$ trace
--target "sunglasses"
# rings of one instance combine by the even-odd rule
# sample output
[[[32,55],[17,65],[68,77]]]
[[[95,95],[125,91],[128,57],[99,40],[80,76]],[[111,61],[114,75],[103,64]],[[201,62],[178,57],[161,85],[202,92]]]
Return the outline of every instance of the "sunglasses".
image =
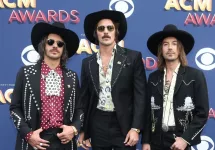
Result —
[[[106,27],[107,29],[107,30],[111,32],[112,31],[114,30],[114,26],[113,25],[110,25],[106,26],[98,26],[97,29],[99,32],[103,32],[105,29]]]
[[[64,46],[66,44],[64,42],[60,41],[56,41],[52,39],[48,39],[47,42],[48,45],[51,46],[56,42],[58,47],[60,48]]]

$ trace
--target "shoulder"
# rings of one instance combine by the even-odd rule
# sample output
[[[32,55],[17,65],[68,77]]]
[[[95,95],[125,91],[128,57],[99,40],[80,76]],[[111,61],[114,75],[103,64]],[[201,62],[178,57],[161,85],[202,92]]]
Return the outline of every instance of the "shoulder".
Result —
[[[95,59],[96,59],[96,54],[98,53],[95,53],[87,57],[82,60],[82,64],[88,63],[89,62]]]
[[[156,78],[163,73],[161,71],[157,69],[158,70],[156,70],[149,74],[149,78]]]
[[[185,69],[187,74],[190,75],[198,75],[203,74],[203,71],[200,70],[189,66],[186,66]]]
[[[187,66],[185,67],[186,73],[188,76],[192,76],[196,78],[196,80],[200,80],[198,79],[203,77],[204,78],[205,78],[204,75],[203,71],[200,70],[189,66]]]
[[[35,65],[24,66],[19,69],[19,73],[30,74],[35,74],[37,72],[36,65],[39,65],[37,64]]]
[[[130,49],[126,48],[124,48],[128,55],[136,57],[141,56],[142,58],[142,55],[140,51]]]
[[[77,73],[74,71],[65,67],[64,69],[63,67],[63,69],[68,77],[73,76],[77,76]]]

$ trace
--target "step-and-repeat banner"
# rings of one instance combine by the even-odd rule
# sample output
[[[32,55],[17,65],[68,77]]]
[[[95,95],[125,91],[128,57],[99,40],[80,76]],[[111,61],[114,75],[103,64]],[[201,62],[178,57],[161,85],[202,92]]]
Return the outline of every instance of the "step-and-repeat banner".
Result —
[[[145,65],[147,76],[157,68],[156,57],[151,54],[147,48],[146,43],[149,36],[155,32],[162,30],[165,25],[170,23],[178,26],[178,28],[188,31],[194,36],[196,42],[194,47],[187,57],[190,66],[203,70],[207,80],[209,93],[210,108],[208,122],[201,136],[202,142],[198,145],[191,148],[194,150],[214,150],[215,132],[213,128],[215,124],[215,114],[214,87],[215,81],[214,77],[215,71],[215,5],[213,0],[125,0],[63,0],[59,1],[47,0],[0,0],[0,71],[1,69],[0,78],[0,150],[13,150],[15,145],[16,131],[9,115],[9,107],[13,90],[16,74],[19,68],[24,65],[30,65],[34,64],[38,58],[38,53],[32,48],[30,37],[32,28],[35,23],[42,21],[48,22],[59,21],[65,23],[66,27],[76,32],[80,39],[80,46],[76,55],[69,60],[68,68],[72,69],[77,72],[80,78],[81,65],[82,59],[98,51],[98,48],[87,40],[84,33],[83,26],[84,19],[87,14],[104,9],[117,10],[122,11],[126,16],[128,24],[128,29],[126,37],[120,44],[125,47],[142,52],[143,58],[143,62]],[[141,149],[140,143],[136,149]]]

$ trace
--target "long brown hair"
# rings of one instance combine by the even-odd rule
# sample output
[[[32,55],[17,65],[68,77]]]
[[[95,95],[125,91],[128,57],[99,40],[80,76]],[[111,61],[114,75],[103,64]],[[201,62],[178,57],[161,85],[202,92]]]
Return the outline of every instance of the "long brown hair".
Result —
[[[186,56],[184,49],[184,47],[182,43],[178,40],[177,41],[177,48],[179,52],[179,60],[182,66],[187,66],[188,64]],[[162,43],[163,45],[162,41],[158,46],[158,51],[157,55],[158,61],[158,68],[159,70],[163,70],[166,65],[166,63],[162,53]]]

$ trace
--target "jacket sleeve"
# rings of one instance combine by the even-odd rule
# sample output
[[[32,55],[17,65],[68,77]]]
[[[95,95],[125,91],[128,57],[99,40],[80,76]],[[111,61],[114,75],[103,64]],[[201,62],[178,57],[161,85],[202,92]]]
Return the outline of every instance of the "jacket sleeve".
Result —
[[[23,87],[24,81],[23,83],[24,78],[24,74],[23,69],[22,67],[17,74],[15,85],[12,96],[11,104],[9,110],[10,108],[10,114],[16,128],[20,136],[24,139],[28,133],[32,131],[28,125],[25,121],[23,105],[24,100],[23,98],[23,94],[24,90]]]
[[[188,144],[192,145],[192,141],[194,140],[197,135],[201,134],[202,131],[207,121],[208,117],[209,110],[208,93],[206,81],[204,74],[200,71],[198,71],[195,76],[196,76],[195,80],[194,91],[194,95],[195,113],[193,117],[194,117],[190,124],[188,126],[184,133],[183,133],[181,137],[188,142]]]
[[[151,118],[151,95],[150,80],[150,74],[149,77],[147,87],[147,96],[145,108],[144,113],[145,119],[144,117],[143,128],[141,143],[144,144],[150,144],[151,136],[151,132],[152,126],[151,128],[152,123]]]
[[[74,128],[76,128],[78,132],[80,132],[82,124],[83,124],[83,114],[84,116],[83,107],[81,105],[79,97],[80,95],[80,91],[79,80],[77,75],[75,72],[75,93],[72,94],[75,94],[75,104],[74,117],[72,121],[72,125],[76,127]]]
[[[134,110],[133,108],[134,112],[132,126],[132,128],[136,128],[142,130],[142,125],[144,121],[144,111],[146,99],[146,78],[144,65],[142,59],[142,54],[139,52],[137,55],[136,59],[134,62]]]
[[[82,107],[84,111],[84,120],[83,125],[81,130],[84,131],[84,129],[86,126],[86,117],[88,112],[89,98],[89,89],[88,80],[88,76],[86,72],[87,62],[86,64],[85,58],[82,62],[81,77],[81,93],[79,98],[80,100],[80,104]],[[87,136],[85,132],[85,139],[88,139],[89,138],[88,135]]]

